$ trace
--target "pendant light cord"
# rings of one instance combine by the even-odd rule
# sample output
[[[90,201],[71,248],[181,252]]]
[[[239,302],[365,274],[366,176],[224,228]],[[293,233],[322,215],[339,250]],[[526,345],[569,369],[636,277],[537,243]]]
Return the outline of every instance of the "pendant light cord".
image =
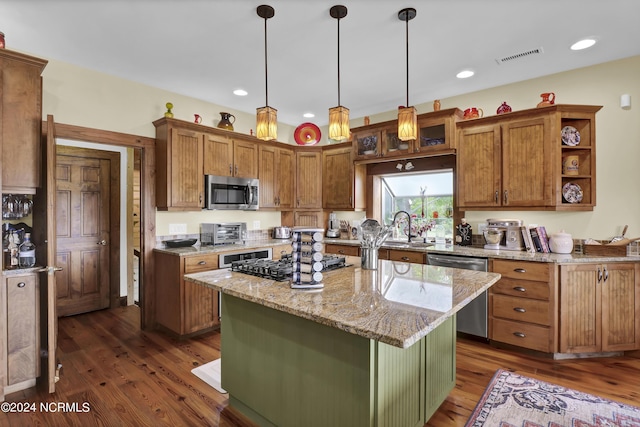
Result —
[[[338,106],[342,105],[341,104],[340,95],[340,18],[338,18],[337,21],[337,72],[338,94]]]
[[[408,108],[410,104],[409,103],[409,36],[408,29],[409,15],[407,12],[405,16],[406,30],[406,107]]]
[[[265,106],[269,106],[268,99],[268,77],[267,56],[267,19],[269,19],[265,17],[264,20],[264,35],[265,33],[264,41],[265,63]]]

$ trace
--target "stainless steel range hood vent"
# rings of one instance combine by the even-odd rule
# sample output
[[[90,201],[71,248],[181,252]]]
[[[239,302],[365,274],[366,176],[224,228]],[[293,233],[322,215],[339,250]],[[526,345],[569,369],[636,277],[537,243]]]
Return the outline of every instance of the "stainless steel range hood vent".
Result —
[[[521,59],[533,55],[538,55],[544,53],[543,47],[539,47],[534,49],[510,55],[495,59],[499,65],[508,62]]]

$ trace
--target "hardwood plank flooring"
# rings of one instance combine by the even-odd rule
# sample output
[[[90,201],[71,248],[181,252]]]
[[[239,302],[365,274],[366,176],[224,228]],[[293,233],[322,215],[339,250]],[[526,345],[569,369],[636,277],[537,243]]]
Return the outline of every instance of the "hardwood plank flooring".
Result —
[[[176,340],[160,332],[146,332],[139,329],[139,310],[137,305],[59,319],[58,357],[63,366],[56,393],[51,395],[32,389],[8,395],[6,401],[35,403],[39,410],[29,413],[0,413],[0,426],[185,426],[249,427],[253,425],[229,408],[227,398],[206,384],[189,371],[195,367],[220,357],[220,336],[217,331],[187,340]],[[463,427],[494,372],[501,367],[529,376],[634,405],[640,405],[640,358],[624,357],[556,361],[491,347],[487,344],[459,338],[457,348],[457,379],[455,388],[427,425],[431,427]],[[39,406],[41,402],[53,404],[78,404],[80,411],[42,412]],[[82,412],[83,402],[89,403],[90,411]]]

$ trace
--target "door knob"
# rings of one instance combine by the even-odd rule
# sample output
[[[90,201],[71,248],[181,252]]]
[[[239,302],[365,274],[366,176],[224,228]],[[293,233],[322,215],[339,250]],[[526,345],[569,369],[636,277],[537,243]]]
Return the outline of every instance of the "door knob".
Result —
[[[96,243],[99,245],[107,246],[105,245],[107,245],[107,241],[103,239],[104,240],[102,240]]]

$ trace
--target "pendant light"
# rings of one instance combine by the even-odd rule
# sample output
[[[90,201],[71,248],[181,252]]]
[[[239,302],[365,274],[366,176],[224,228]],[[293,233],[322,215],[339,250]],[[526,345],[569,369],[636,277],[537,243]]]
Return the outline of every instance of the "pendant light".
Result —
[[[274,8],[267,5],[261,5],[257,7],[257,15],[264,19],[264,28],[265,74],[265,107],[257,108],[256,123],[256,134],[257,138],[267,141],[277,139],[277,110],[268,106],[268,90],[267,45],[267,20],[273,17],[275,14]]]
[[[350,137],[349,113],[349,109],[340,105],[340,19],[345,17],[347,14],[347,7],[340,5],[336,5],[330,8],[330,17],[337,19],[337,50],[338,102],[338,106],[329,109],[329,139],[338,141],[346,139]]]
[[[409,105],[409,55],[408,32],[408,22],[416,16],[416,10],[413,8],[404,8],[398,14],[398,18],[406,23],[406,106],[398,108],[398,138],[403,141],[408,141],[417,139],[417,115],[415,107]]]

